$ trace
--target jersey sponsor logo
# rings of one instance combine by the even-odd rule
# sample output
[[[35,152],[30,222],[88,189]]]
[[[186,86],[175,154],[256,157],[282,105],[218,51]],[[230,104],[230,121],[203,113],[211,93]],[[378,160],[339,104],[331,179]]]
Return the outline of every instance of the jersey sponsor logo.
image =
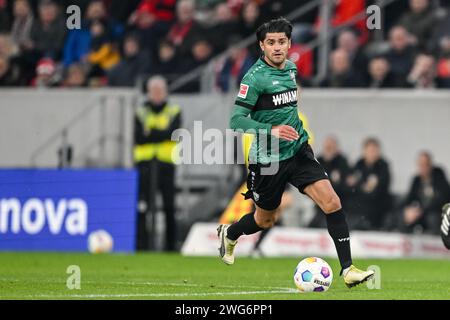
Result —
[[[297,100],[297,90],[293,90],[284,93],[278,94],[272,95],[273,103],[276,106],[293,102],[296,102]]]
[[[245,84],[241,84],[240,87],[238,95],[238,97],[242,98],[246,98],[248,92],[249,86]]]

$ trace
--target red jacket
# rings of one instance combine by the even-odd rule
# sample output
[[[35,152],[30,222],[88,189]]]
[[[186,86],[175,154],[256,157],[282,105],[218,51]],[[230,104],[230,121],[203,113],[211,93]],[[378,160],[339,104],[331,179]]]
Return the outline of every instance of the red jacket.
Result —
[[[173,21],[175,17],[175,8],[176,0],[143,0],[139,5],[136,12],[147,12],[155,16],[158,21]]]

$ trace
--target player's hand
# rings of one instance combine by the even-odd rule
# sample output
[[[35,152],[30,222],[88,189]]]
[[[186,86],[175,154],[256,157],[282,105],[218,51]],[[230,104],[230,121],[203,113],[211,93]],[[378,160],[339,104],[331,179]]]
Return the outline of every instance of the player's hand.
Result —
[[[271,130],[271,135],[275,136],[281,139],[283,139],[289,141],[294,141],[298,139],[299,135],[297,131],[292,127],[288,125],[276,125],[278,126],[273,126]]]

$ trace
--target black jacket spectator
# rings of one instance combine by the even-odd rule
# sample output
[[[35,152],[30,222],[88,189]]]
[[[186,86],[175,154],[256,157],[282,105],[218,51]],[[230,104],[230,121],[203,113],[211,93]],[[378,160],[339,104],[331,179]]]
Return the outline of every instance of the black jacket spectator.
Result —
[[[339,197],[344,206],[346,205],[349,189],[346,184],[346,178],[349,173],[350,169],[347,160],[343,155],[339,153],[332,159],[327,161],[323,156],[319,156],[317,159],[321,164],[323,166],[329,177],[332,185]],[[326,220],[322,211],[320,207],[316,206],[315,215],[309,224],[309,227],[316,228],[326,228]]]
[[[346,180],[347,176],[350,172],[350,168],[347,160],[345,156],[339,153],[335,157],[330,160],[325,160],[324,156],[319,156],[317,159],[322,165],[326,171],[329,177],[334,189],[339,196],[344,203],[345,199],[348,194],[349,190],[346,184]]]
[[[436,22],[436,16],[428,1],[423,1],[424,6],[411,6],[410,11],[404,14],[400,19],[398,24],[406,28],[411,35],[415,37],[418,47],[422,49],[426,47],[426,43],[431,36],[433,31],[433,28]],[[411,3],[415,1],[410,1]]]
[[[353,168],[352,173],[356,180],[356,183],[352,191],[354,192],[351,196],[349,210],[351,215],[350,220],[353,220],[354,228],[359,229],[372,229],[379,230],[383,225],[387,212],[390,208],[391,202],[389,191],[390,181],[390,177],[389,164],[381,158],[371,165],[366,164],[365,159],[360,159]]]
[[[373,58],[369,63],[368,71],[369,73],[368,87],[373,88],[388,88],[394,86],[392,75],[390,72],[390,67],[389,63],[386,59],[381,57]]]
[[[64,44],[66,28],[65,22],[58,14],[57,6],[51,2],[44,2],[44,4],[40,5],[40,15],[38,20],[34,20],[30,35],[31,40],[33,44],[33,49],[37,51],[40,56],[44,56],[51,57],[55,59],[59,59]]]
[[[179,58],[177,54],[175,46],[169,41],[164,41],[159,45],[158,55],[150,69],[150,73],[156,75],[156,74],[163,75],[167,80],[169,84],[178,78],[182,72],[180,71],[179,64]]]
[[[431,177],[429,182],[424,182],[420,176],[415,176],[413,180],[407,197],[405,201],[406,206],[416,204],[420,206],[425,213],[425,215],[428,213],[436,214],[440,213],[442,206],[449,200],[450,191],[450,187],[443,170],[437,166],[432,169]]]
[[[389,37],[389,42],[390,48],[386,55],[386,58],[390,65],[390,72],[392,76],[393,86],[398,87],[408,87],[407,78],[410,71],[414,63],[416,52],[409,39],[409,35],[406,29],[402,26],[397,26],[390,30]]]
[[[418,173],[413,179],[409,192],[403,204],[403,211],[401,217],[401,222],[400,229],[407,232],[418,230],[438,234],[441,220],[440,218],[443,205],[450,200],[450,186],[444,172],[441,168],[434,166],[432,162],[431,157],[428,153],[420,153],[418,160]]]
[[[136,85],[139,77],[149,72],[150,63],[149,60],[149,53],[146,51],[140,51],[139,44],[139,40],[137,36],[130,36],[125,39],[123,49],[123,57],[119,64],[111,69],[108,75],[108,83],[110,86],[121,87],[132,87]]]
[[[330,56],[330,70],[326,79],[321,82],[321,87],[345,88],[360,87],[364,85],[364,82],[361,76],[352,69],[351,64],[348,53],[343,49],[339,48],[332,52]]]
[[[18,86],[20,83],[20,71],[19,67],[15,64],[11,63],[11,62],[8,58],[1,56],[0,57],[0,87],[5,87]]]

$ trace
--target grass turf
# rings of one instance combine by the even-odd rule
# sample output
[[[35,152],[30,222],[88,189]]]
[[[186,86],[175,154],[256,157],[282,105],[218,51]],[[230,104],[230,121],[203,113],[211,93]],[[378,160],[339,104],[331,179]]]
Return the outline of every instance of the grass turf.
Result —
[[[326,293],[310,293],[304,294],[296,292],[293,282],[293,271],[300,258],[270,258],[254,259],[238,257],[234,266],[226,266],[218,258],[208,257],[186,257],[176,254],[95,255],[67,253],[0,253],[0,299],[221,299],[301,299],[450,299],[450,260],[357,260],[356,264],[363,268],[377,264],[381,270],[381,289],[369,290],[364,284],[349,290],[338,275],[339,267],[337,260],[327,259],[334,271],[334,279],[331,287]],[[70,290],[65,286],[69,276],[66,272],[69,265],[79,265],[81,272],[81,290]]]

